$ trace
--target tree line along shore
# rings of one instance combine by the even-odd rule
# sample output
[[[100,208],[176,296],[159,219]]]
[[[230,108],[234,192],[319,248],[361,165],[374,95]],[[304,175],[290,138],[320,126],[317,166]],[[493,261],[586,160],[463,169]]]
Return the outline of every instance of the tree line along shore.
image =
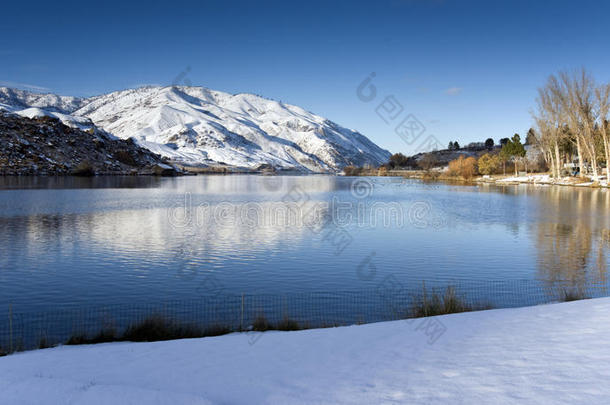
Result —
[[[536,109],[531,112],[534,126],[527,131],[524,142],[519,134],[500,139],[497,143],[491,137],[482,142],[473,142],[463,147],[456,141],[451,141],[446,149],[408,156],[398,153],[391,156],[388,162],[378,167],[345,167],[344,175],[401,176],[434,180],[474,180],[493,183],[526,183],[602,187],[608,187],[608,166],[610,162],[610,140],[609,127],[610,99],[610,83],[597,83],[592,75],[583,68],[572,72],[564,71],[549,76],[546,83],[537,90]]]

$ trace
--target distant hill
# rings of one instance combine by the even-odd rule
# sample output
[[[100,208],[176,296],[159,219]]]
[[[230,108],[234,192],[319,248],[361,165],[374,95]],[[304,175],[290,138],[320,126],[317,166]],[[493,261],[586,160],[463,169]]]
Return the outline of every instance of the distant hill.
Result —
[[[377,165],[386,163],[391,153],[380,148],[359,132],[345,128],[329,120],[295,106],[249,94],[233,95],[201,87],[171,86],[167,87],[146,87],[115,92],[89,98],[65,97],[52,94],[41,94],[8,88],[0,88],[0,108],[26,117],[52,116],[73,127],[87,129],[96,126],[122,139],[132,138],[140,145],[174,161],[189,165],[210,166],[221,164],[251,169],[261,166],[315,172],[336,172],[349,165]]]

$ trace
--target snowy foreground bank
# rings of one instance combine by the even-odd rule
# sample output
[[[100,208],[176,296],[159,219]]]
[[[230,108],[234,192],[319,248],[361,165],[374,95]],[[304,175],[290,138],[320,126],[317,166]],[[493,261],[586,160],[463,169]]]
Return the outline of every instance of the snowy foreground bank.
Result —
[[[234,334],[220,337],[149,343],[115,343],[87,346],[62,347],[15,354],[0,359],[0,404],[216,404],[411,403],[494,403],[610,403],[610,298],[605,298],[542,306],[449,315],[433,318],[294,332],[277,332]]]

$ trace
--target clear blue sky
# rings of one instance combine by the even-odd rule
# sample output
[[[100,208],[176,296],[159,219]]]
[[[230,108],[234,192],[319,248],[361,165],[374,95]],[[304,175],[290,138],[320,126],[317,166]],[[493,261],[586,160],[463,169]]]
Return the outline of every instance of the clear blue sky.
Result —
[[[463,143],[524,133],[531,124],[529,111],[533,107],[537,89],[551,72],[585,66],[600,80],[609,81],[610,65],[609,27],[610,7],[599,2],[556,2],[512,1],[394,0],[371,2],[255,2],[221,1],[195,2],[175,1],[132,3],[126,1],[82,2],[4,2],[0,27],[0,85],[40,87],[59,94],[87,96],[146,84],[170,84],[190,66],[184,81],[232,93],[249,92],[298,105],[363,133],[392,152],[413,150],[374,111],[386,95],[393,95],[404,107],[404,114],[413,113],[443,145],[456,138]],[[366,104],[356,97],[356,87],[373,71],[378,98]]]

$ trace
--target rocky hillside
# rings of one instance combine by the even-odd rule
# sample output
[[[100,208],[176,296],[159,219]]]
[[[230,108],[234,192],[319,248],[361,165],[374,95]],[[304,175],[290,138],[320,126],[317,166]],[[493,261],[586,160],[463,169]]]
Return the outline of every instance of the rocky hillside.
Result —
[[[391,153],[380,148],[363,135],[296,106],[248,94],[233,95],[200,87],[172,86],[168,87],[146,87],[115,92],[89,98],[62,97],[50,94],[39,94],[0,87],[0,108],[28,117],[47,115],[57,117],[68,125],[84,129],[94,125],[122,139],[132,138],[140,145],[182,164],[204,166],[226,165],[240,168],[255,169],[263,165],[275,168],[317,172],[333,172],[349,165],[362,166],[366,164],[378,165],[386,162]]]
[[[0,175],[64,175],[68,174],[83,175],[106,174],[175,174],[175,169],[167,164],[160,156],[138,146],[131,140],[118,139],[98,129],[92,128],[87,131],[65,125],[57,118],[51,117],[29,118],[10,113],[0,111]]]

